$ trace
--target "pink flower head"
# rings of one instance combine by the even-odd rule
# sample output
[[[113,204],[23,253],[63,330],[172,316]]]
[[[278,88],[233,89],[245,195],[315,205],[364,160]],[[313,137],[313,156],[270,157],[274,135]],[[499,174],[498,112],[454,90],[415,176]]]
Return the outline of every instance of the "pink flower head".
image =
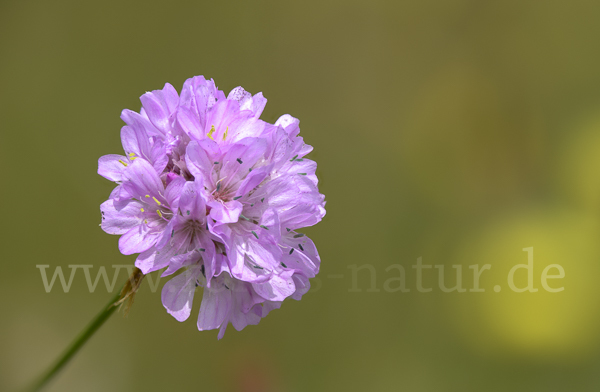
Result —
[[[127,125],[122,128],[121,137],[125,155],[106,155],[99,159],[99,174],[118,184],[108,200],[101,205],[103,231],[120,235],[119,248],[123,254],[139,253],[135,266],[147,273],[165,268],[163,277],[182,271],[165,284],[161,300],[168,312],[181,322],[189,317],[196,287],[204,288],[198,323],[199,330],[220,329],[219,340],[230,322],[238,331],[250,324],[256,324],[271,310],[279,307],[286,297],[298,299],[310,288],[309,280],[319,272],[320,258],[313,242],[297,230],[317,223],[325,216],[324,196],[318,192],[315,162],[304,157],[313,149],[299,135],[299,121],[289,115],[282,116],[272,125],[259,119],[267,100],[259,93],[253,96],[240,87],[233,89],[227,97],[211,81],[199,76],[186,80],[180,96],[169,83],[163,89],[143,94],[141,113],[124,110],[121,117]]]

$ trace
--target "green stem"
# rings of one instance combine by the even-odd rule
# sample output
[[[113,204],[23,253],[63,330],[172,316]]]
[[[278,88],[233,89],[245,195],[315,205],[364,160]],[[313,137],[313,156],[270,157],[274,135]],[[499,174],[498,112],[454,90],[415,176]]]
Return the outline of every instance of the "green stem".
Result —
[[[42,390],[47,384],[68,362],[89,339],[104,323],[114,312],[118,307],[116,303],[121,298],[121,291],[119,290],[116,294],[104,308],[76,338],[58,359],[54,365],[50,367],[36,383],[28,391],[34,392]]]

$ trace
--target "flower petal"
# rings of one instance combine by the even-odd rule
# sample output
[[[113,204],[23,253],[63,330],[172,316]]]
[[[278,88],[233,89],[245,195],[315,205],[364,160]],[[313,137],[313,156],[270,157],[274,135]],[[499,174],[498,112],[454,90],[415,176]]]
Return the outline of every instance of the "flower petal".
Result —
[[[292,280],[293,271],[285,271],[279,274],[274,274],[268,281],[259,283],[253,283],[254,290],[262,297],[271,301],[282,301],[286,298],[294,293],[296,288],[293,279]]]
[[[124,205],[119,205],[118,210],[115,206],[115,200],[110,199],[101,204],[102,220],[101,227],[107,234],[124,234],[138,225],[142,224],[143,219],[142,217],[141,208],[143,208],[143,204],[133,200],[127,201]]]
[[[168,101],[171,99],[166,99],[165,96],[161,90],[157,90],[146,93],[139,98],[148,117],[154,126],[165,134],[166,134],[171,130],[170,121],[170,115],[171,113]],[[168,97],[169,93],[166,94]]]
[[[194,294],[196,287],[196,280],[200,273],[200,267],[196,265],[187,269],[185,272],[169,280],[163,287],[161,295],[162,302],[168,313],[172,315],[177,320],[181,322],[186,320],[190,315],[192,307]]]
[[[200,181],[187,181],[182,188],[179,203],[179,210],[185,219],[197,221],[203,225],[206,221],[206,206],[204,198],[202,185]]]
[[[228,316],[232,305],[231,290],[229,289],[223,284],[217,289],[205,289],[204,292],[198,319],[197,326],[200,331],[219,328],[223,324],[228,322]]]
[[[111,181],[122,181],[122,174],[127,164],[128,160],[125,156],[113,154],[108,154],[110,155],[105,155],[99,158],[98,163],[98,174]]]
[[[216,200],[208,202],[208,206],[211,207],[210,217],[220,223],[232,223],[237,222],[244,206],[239,201],[233,200],[227,202],[223,202]]]
[[[127,191],[135,198],[142,200],[148,195],[150,197],[154,197],[161,202],[167,202],[162,195],[164,191],[163,184],[151,164],[144,159],[140,158],[132,162],[124,172],[123,176],[126,181],[123,185]]]
[[[284,253],[282,261],[288,269],[293,269],[309,278],[313,277],[319,272],[320,264],[320,258],[315,245],[311,239],[305,236],[294,238],[298,233],[292,231],[283,236],[282,235],[281,243],[284,247]]]
[[[167,266],[172,258],[176,256],[176,255],[180,248],[174,247],[165,247],[162,249],[158,249],[154,246],[140,253],[134,264],[145,274],[162,269]]]
[[[247,138],[230,146],[222,159],[223,161],[219,177],[223,180],[221,186],[226,189],[231,186],[233,186],[246,178],[250,171],[264,155],[267,149],[267,140],[260,138]]]
[[[123,255],[128,255],[144,252],[153,246],[157,241],[161,233],[153,230],[148,227],[148,225],[142,224],[128,230],[125,234],[120,237],[119,242],[119,249]]]
[[[199,118],[190,110],[186,108],[180,108],[177,113],[177,120],[179,124],[185,133],[193,140],[200,140],[206,137],[204,128],[200,122]]]
[[[173,211],[177,209],[179,203],[179,199],[184,186],[186,182],[184,178],[180,176],[178,176],[171,180],[171,182],[167,186],[165,190],[165,198],[167,202]]]
[[[195,141],[193,141],[188,144],[186,151],[186,165],[191,174],[193,175],[196,180],[206,184],[212,183],[211,173],[214,163],[210,158],[203,146]]]

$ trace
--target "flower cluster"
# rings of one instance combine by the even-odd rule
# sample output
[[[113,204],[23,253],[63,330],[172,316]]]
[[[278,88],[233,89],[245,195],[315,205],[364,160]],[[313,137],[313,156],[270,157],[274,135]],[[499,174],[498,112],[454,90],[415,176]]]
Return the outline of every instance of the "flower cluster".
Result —
[[[124,255],[137,254],[136,265],[145,274],[165,268],[162,277],[182,271],[164,285],[161,296],[164,308],[178,320],[184,322],[190,315],[195,291],[199,285],[204,289],[197,325],[199,330],[220,329],[218,337],[222,337],[229,322],[239,331],[249,324],[256,324],[287,297],[299,300],[309,289],[309,279],[319,272],[320,259],[314,243],[298,229],[316,224],[325,214],[323,195],[318,192],[315,161],[304,158],[312,149],[299,135],[299,121],[289,115],[282,116],[273,124],[259,120],[267,100],[259,93],[253,96],[240,87],[233,89],[227,97],[211,80],[198,76],[185,81],[180,96],[170,84],[141,96],[142,108],[139,113],[124,109],[121,117],[126,124],[120,132],[125,155],[106,155],[99,159],[98,174],[118,184],[101,208],[103,231],[120,236],[119,249]]]

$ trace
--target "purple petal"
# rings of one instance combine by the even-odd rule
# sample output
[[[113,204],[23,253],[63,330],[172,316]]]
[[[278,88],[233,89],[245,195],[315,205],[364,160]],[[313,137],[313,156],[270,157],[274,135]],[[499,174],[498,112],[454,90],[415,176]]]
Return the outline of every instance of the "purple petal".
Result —
[[[120,237],[119,242],[119,249],[123,255],[128,255],[144,252],[153,246],[157,241],[161,233],[153,230],[148,227],[148,225],[141,224],[128,230],[125,234]]]
[[[242,211],[243,206],[239,201],[233,200],[227,202],[223,202],[216,200],[208,202],[208,206],[211,207],[210,217],[220,223],[232,223],[237,222]]]
[[[152,247],[141,253],[136,260],[135,265],[145,274],[162,269],[168,265],[170,261],[178,252],[179,248],[175,247],[165,247],[162,249],[157,249],[156,247]]]
[[[158,96],[153,92],[148,92],[140,97],[143,106],[146,113],[152,124],[164,134],[168,133],[170,131],[169,120],[169,116],[168,107],[163,107],[164,104]]]
[[[179,103],[179,96],[175,88],[170,84],[166,83],[162,91],[162,99],[170,114],[176,110]]]
[[[218,328],[223,324],[228,322],[227,318],[229,314],[232,304],[231,291],[223,286],[218,289],[206,289],[204,292],[198,319],[197,326],[200,331],[205,330],[209,330]]]
[[[289,296],[293,294],[296,288],[293,279],[292,280],[293,271],[287,271],[273,275],[268,281],[260,283],[253,283],[254,290],[262,297],[268,300],[275,301],[282,301]]]
[[[296,290],[290,297],[295,300],[300,300],[302,296],[308,292],[310,288],[310,283],[308,277],[301,274],[295,274],[292,276],[296,289]]]
[[[235,278],[249,282],[263,282],[269,279],[274,269],[279,267],[279,263],[282,253],[278,246],[266,241],[261,236],[258,240],[251,233],[243,234],[233,232],[229,239],[225,241],[228,257],[231,263],[230,268],[232,274]]]
[[[206,206],[203,194],[203,189],[202,184],[198,181],[187,181],[184,185],[181,191],[181,196],[179,200],[179,209],[185,219],[195,220],[204,225],[206,218]]]
[[[163,287],[161,295],[162,302],[168,313],[172,315],[177,320],[181,322],[186,320],[190,315],[192,307],[194,294],[196,287],[196,279],[200,274],[200,269],[198,265],[190,268],[183,273],[169,280]]]
[[[111,154],[100,157],[98,161],[98,174],[111,181],[122,181],[122,174],[127,164],[128,160],[125,156],[119,155]]]
[[[247,176],[243,181],[240,186],[236,192],[236,197],[240,197],[245,195],[256,187],[266,179],[272,171],[273,166],[272,164],[264,166],[250,172]]]
[[[121,114],[121,118],[124,122],[130,126],[137,124],[141,125],[144,130],[148,136],[164,137],[165,133],[158,129],[152,124],[148,118],[140,114],[127,109],[124,109]]]
[[[292,137],[297,135],[300,131],[299,126],[299,119],[295,118],[288,114],[285,114],[280,117],[275,123],[276,126],[280,126],[284,128],[287,134]]]
[[[181,108],[177,113],[177,120],[179,124],[185,133],[193,140],[200,140],[206,137],[204,128],[200,122],[197,116],[193,114],[190,110],[185,108]]]
[[[101,227],[106,233],[119,235],[124,234],[133,228],[142,223],[143,220],[141,210],[143,204],[133,200],[129,201],[123,206],[119,206],[119,209],[115,208],[115,200],[110,199],[101,204],[102,220]]]
[[[231,146],[222,158],[223,162],[220,175],[223,180],[222,186],[226,188],[243,180],[250,172],[249,170],[263,157],[267,149],[267,144],[266,140],[259,138],[247,138]]]
[[[109,197],[109,198],[117,201],[121,200],[125,200],[131,198],[131,195],[124,189],[122,185],[118,185],[118,186],[114,188]]]
[[[131,126],[124,126],[121,130],[121,139],[124,151],[128,154],[132,153],[139,157],[149,160],[151,148],[149,137],[143,128],[136,122]]]
[[[162,182],[155,171],[152,165],[145,160],[140,158],[138,158],[128,166],[127,170],[125,170],[123,176],[126,181],[123,185],[127,191],[137,199],[143,199],[147,196],[154,197],[162,203],[166,201],[162,195],[164,188]]]
[[[212,182],[211,177],[211,172],[214,165],[203,146],[192,140],[187,147],[186,154],[186,165],[191,174],[199,181],[206,183]]]
[[[320,258],[315,245],[311,239],[306,236],[295,238],[298,234],[292,231],[282,237],[281,244],[285,247],[282,261],[288,269],[294,269],[309,278],[313,277],[319,272],[320,264]]]
[[[223,140],[223,137],[231,122],[239,111],[239,103],[236,101],[228,100],[224,100],[216,103],[208,113],[206,120],[205,129],[207,134],[214,126],[215,130],[211,135],[213,140]]]
[[[186,182],[184,178],[180,176],[173,178],[167,186],[165,190],[165,198],[172,210],[176,210],[178,206],[181,193]]]
[[[240,85],[232,90],[227,97],[228,100],[236,100],[239,104],[240,110],[248,110],[252,112],[254,117],[259,118],[266,104],[267,100],[263,97],[262,93],[258,93],[253,97],[250,93],[245,91]]]

